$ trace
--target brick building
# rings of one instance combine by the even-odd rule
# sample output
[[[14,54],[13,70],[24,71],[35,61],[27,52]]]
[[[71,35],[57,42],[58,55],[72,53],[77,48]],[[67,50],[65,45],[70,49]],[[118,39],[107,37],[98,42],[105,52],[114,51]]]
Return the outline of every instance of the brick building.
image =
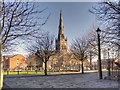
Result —
[[[34,53],[30,55],[29,55],[26,60],[28,61],[26,61],[27,65],[27,70],[32,70],[30,71],[35,70],[37,70],[35,69],[40,70],[41,68],[43,63],[41,59],[40,61],[38,57],[37,59],[37,57]]]
[[[3,60],[4,62],[3,66],[5,71],[7,70],[12,71],[25,70],[26,66],[27,66],[25,57],[19,54],[15,54],[17,55],[9,56],[11,55],[7,56],[3,56]]]

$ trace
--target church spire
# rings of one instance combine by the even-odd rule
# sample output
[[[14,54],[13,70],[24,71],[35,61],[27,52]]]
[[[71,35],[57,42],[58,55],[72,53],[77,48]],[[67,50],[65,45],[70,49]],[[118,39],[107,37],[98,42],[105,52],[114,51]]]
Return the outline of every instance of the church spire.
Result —
[[[62,10],[60,10],[60,14],[59,27],[59,31],[58,38],[61,39],[59,38],[64,38],[64,27],[62,15]]]
[[[62,10],[60,10],[60,17],[59,22],[59,26],[58,39],[56,39],[56,51],[60,52],[61,53],[67,53],[67,40],[64,36],[64,27],[62,15]]]

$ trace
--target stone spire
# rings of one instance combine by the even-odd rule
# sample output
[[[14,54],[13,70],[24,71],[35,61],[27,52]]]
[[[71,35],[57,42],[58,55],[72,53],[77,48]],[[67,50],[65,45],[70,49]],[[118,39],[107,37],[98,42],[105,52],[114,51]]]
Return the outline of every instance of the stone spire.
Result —
[[[60,10],[60,14],[59,25],[58,38],[57,40],[56,38],[56,51],[57,51],[64,54],[65,53],[67,53],[67,40],[64,36],[64,27],[62,15],[62,10]]]
[[[64,38],[64,27],[62,15],[62,10],[60,10],[60,15],[59,24],[59,28],[58,39],[60,39]]]

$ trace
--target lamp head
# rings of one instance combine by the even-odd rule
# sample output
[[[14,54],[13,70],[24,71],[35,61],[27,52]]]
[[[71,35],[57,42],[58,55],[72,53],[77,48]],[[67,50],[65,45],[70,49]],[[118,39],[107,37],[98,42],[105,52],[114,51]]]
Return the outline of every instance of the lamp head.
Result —
[[[99,26],[96,31],[98,35],[99,34],[101,33],[101,29],[100,31]]]

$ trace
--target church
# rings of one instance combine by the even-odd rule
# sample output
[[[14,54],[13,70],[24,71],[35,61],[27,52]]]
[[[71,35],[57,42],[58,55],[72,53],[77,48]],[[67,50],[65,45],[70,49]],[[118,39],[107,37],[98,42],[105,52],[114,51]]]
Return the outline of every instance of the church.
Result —
[[[78,60],[74,59],[73,53],[72,55],[69,51],[68,53],[68,45],[67,41],[68,43],[67,39],[64,34],[64,26],[62,14],[62,10],[60,10],[59,26],[58,27],[58,35],[56,39],[55,40],[55,46],[56,44],[55,50],[55,54],[52,56],[50,58],[47,63],[47,71],[80,71],[80,66],[81,62]],[[40,62],[38,63],[35,58],[37,57],[33,54],[34,55],[31,55],[29,56],[27,61],[28,67],[32,67],[31,71],[32,70],[35,70],[36,67],[41,67],[41,70],[44,70],[44,64],[40,64]],[[89,63],[86,59],[87,62],[84,63],[84,67],[86,67],[87,64],[89,67]]]
[[[67,39],[64,34],[64,26],[62,14],[62,10],[60,10],[60,16],[59,23],[58,32],[58,36],[55,41],[56,47],[56,54],[52,56],[51,57],[49,61],[48,62],[48,71],[71,71],[71,70],[75,71],[79,71],[80,69],[80,61],[73,58],[73,56],[69,51],[68,53],[68,48]]]
[[[62,15],[62,10],[60,10],[60,16],[59,25],[58,38],[56,40],[56,51],[61,53],[66,54],[67,52],[67,38],[65,38],[64,33],[64,27]]]

